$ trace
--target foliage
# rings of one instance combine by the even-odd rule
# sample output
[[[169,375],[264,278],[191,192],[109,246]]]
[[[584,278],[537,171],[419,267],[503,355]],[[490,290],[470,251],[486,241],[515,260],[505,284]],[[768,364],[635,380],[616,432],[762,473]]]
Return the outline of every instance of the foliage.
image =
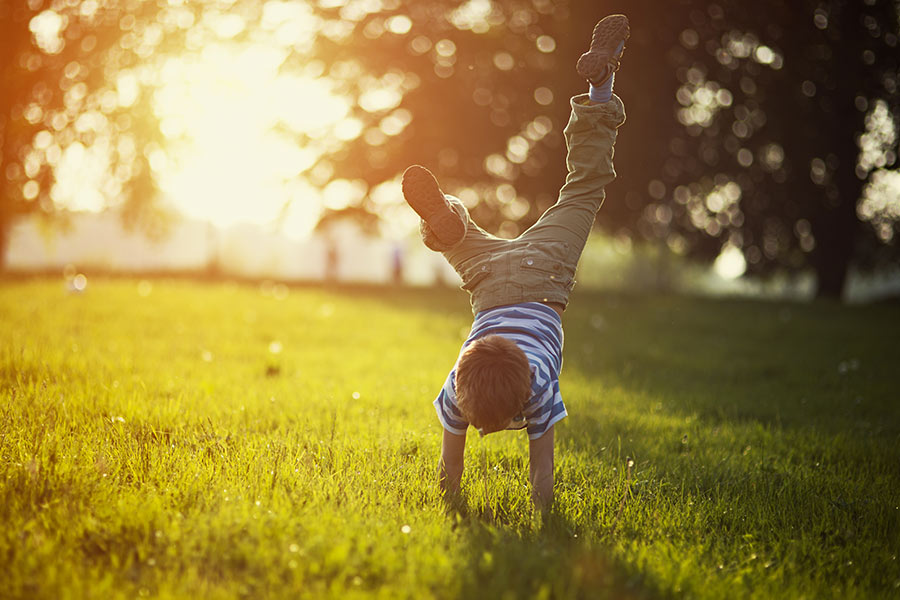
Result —
[[[900,188],[878,190],[868,185],[896,164],[896,134],[893,124],[900,115],[900,64],[897,60],[898,4],[889,0],[834,2],[698,3],[671,54],[680,81],[678,118],[686,128],[668,141],[674,155],[649,192],[663,202],[647,211],[664,235],[679,234],[702,251],[717,253],[719,244],[703,244],[717,238],[743,250],[751,272],[766,273],[778,268],[794,271],[812,266],[818,276],[821,295],[840,296],[850,263],[863,268],[882,265],[898,256],[893,232],[900,222],[865,206],[865,196],[881,194],[875,201],[888,207],[900,204]]]
[[[82,150],[101,146],[107,155],[110,176],[104,189],[94,192],[119,209],[126,225],[141,225],[151,236],[164,234],[169,216],[154,202],[155,182],[149,162],[152,152],[164,142],[154,118],[151,95],[136,92],[127,99],[120,87],[117,91],[117,77],[145,61],[161,45],[178,46],[181,40],[176,28],[166,28],[167,38],[154,18],[165,11],[152,2],[50,2],[31,0],[0,5],[0,78],[4,91],[0,99],[0,255],[5,249],[7,230],[19,215],[36,212],[50,216],[66,209],[56,205],[52,192],[55,181],[55,170],[65,150],[77,146]]]
[[[617,144],[616,165],[621,178],[611,185],[598,224],[620,237],[642,236],[683,254],[712,259],[727,245],[742,249],[751,273],[815,269],[821,295],[839,296],[849,266],[873,267],[896,258],[897,197],[895,184],[897,95],[897,3],[890,0],[748,3],[729,0],[640,1],[606,4],[537,0],[451,2],[447,0],[325,1],[292,4],[243,0],[191,2],[71,2],[34,0],[1,8],[3,85],[12,92],[1,100],[3,189],[0,195],[0,232],[25,211],[57,212],[52,196],[53,166],[61,150],[75,143],[109,148],[112,179],[102,195],[131,221],[160,229],[154,163],[178,159],[178,135],[162,135],[156,103],[166,57],[201,55],[211,43],[272,44],[280,50],[280,71],[326,80],[351,108],[340,126],[310,132],[289,116],[274,125],[275,133],[316,155],[293,179],[321,188],[340,182],[357,191],[351,205],[376,214],[403,209],[395,179],[409,163],[423,163],[437,174],[445,190],[461,197],[484,228],[509,237],[525,230],[554,200],[565,173],[562,131],[568,116],[568,96],[586,89],[573,70],[575,59],[586,47],[593,24],[606,12],[627,12],[634,27],[616,89],[625,99],[629,118]],[[42,40],[28,29],[52,14],[63,20],[60,39]]]
[[[0,408],[6,425],[0,437],[0,557],[5,597],[370,597],[721,597],[838,598],[887,597],[900,585],[898,446],[900,416],[889,371],[899,322],[896,305],[850,308],[831,303],[797,305],[579,293],[567,314],[563,391],[570,414],[557,431],[557,509],[543,524],[532,514],[526,486],[527,443],[515,432],[471,438],[462,499],[456,506],[444,507],[433,485],[440,435],[430,401],[453,361],[471,319],[461,292],[287,289],[280,286],[90,279],[83,293],[66,293],[55,279],[4,283],[0,289],[0,314],[7,331],[0,345]]]

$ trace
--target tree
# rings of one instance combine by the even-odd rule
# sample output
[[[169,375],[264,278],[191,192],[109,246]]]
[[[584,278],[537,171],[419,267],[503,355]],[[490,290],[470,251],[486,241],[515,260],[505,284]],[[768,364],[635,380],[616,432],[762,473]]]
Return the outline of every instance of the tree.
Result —
[[[673,51],[680,79],[678,116],[686,132],[669,140],[674,162],[661,179],[650,184],[650,194],[661,202],[647,211],[651,221],[665,222],[690,253],[712,257],[726,243],[742,249],[751,273],[766,274],[778,269],[794,272],[809,268],[816,272],[819,296],[840,297],[850,265],[874,267],[898,256],[898,245],[893,242],[898,220],[883,219],[874,227],[860,221],[862,200],[883,169],[896,164],[894,124],[900,114],[897,41],[898,3],[885,0],[858,2],[834,0],[828,2],[698,3],[691,14],[691,26],[680,32],[680,47]],[[884,187],[884,202],[898,207],[898,192]]]
[[[239,22],[226,37],[234,44],[253,44],[276,37],[286,50],[281,71],[326,77],[351,108],[342,128],[312,136],[287,118],[274,129],[295,144],[315,149],[315,163],[296,176],[319,188],[338,181],[360,192],[350,206],[377,214],[403,209],[395,180],[407,165],[420,162],[435,171],[447,191],[461,196],[484,228],[512,236],[531,225],[554,200],[565,175],[562,129],[568,116],[568,95],[587,88],[572,69],[601,13],[594,4],[547,0],[327,2],[292,4],[241,0],[164,5],[130,0],[51,4],[33,0],[20,8],[3,8],[3,82],[9,93],[1,105],[4,186],[0,199],[0,232],[6,232],[12,218],[29,211],[53,214],[53,155],[76,140],[87,146],[103,136],[130,139],[132,144],[111,144],[110,170],[115,176],[106,198],[133,223],[159,223],[152,158],[171,149],[174,141],[161,134],[153,100],[163,82],[145,75],[166,56],[202,52],[204,31],[221,19]],[[602,7],[604,12],[627,12],[634,27],[616,89],[625,99],[629,118],[617,145],[618,180],[612,184],[597,223],[614,234],[657,241],[682,254],[711,259],[729,244],[742,250],[752,274],[815,269],[821,295],[839,295],[849,265],[872,266],[896,256],[897,203],[885,202],[888,169],[896,162],[892,124],[897,116],[897,3],[885,0],[747,4],[732,0],[678,0],[664,3],[638,0]],[[63,22],[56,30],[63,44],[42,41],[28,29],[51,9]],[[313,28],[309,44],[292,43],[281,34],[297,26],[286,10],[301,11]],[[140,84],[123,102],[114,81],[124,73]],[[77,119],[91,113],[98,127],[79,130]],[[859,199],[880,192],[882,201],[859,204]],[[860,159],[859,135],[867,148]]]
[[[152,98],[138,83],[126,96],[116,92],[115,75],[143,63],[151,54],[182,45],[186,28],[171,16],[170,9],[153,2],[116,1],[94,2],[29,1],[0,4],[0,79],[5,93],[0,98],[0,263],[2,269],[9,229],[16,219],[31,213],[51,217],[66,214],[54,190],[54,171],[63,153],[74,145],[90,148],[100,140],[107,141],[110,179],[100,192],[105,204],[117,208],[127,226],[139,225],[151,235],[163,234],[169,217],[154,200],[156,184],[149,162],[151,151],[164,143],[153,113]],[[131,143],[119,144],[125,137]]]
[[[423,163],[437,174],[445,190],[462,196],[481,225],[493,231],[515,236],[553,202],[562,178],[551,182],[544,169],[552,160],[562,165],[561,130],[567,117],[565,94],[554,96],[557,80],[573,78],[559,73],[556,49],[561,42],[555,33],[568,16],[568,2],[475,3],[409,1],[360,17],[345,37],[335,40],[322,37],[314,54],[325,57],[328,64],[366,75],[346,81],[344,92],[360,100],[353,115],[364,124],[361,137],[322,159],[332,177],[363,181],[370,190],[397,177],[408,164]],[[397,104],[386,108],[366,107],[367,88],[392,79],[405,91]],[[370,194],[364,202],[372,210],[380,210]],[[333,9],[330,18],[339,19],[343,9]],[[397,194],[393,202],[403,202]]]
[[[339,178],[360,182],[369,190],[396,177],[410,162],[432,162],[451,188],[467,186],[461,193],[474,203],[485,199],[474,211],[487,227],[515,234],[518,221],[533,219],[553,201],[540,175],[550,153],[560,154],[561,118],[549,111],[556,68],[554,49],[561,37],[546,35],[566,19],[566,3],[526,2],[500,4],[435,2],[324,3],[306,6],[319,29],[312,48],[295,49],[282,66],[284,71],[304,70],[313,59],[325,63],[328,77],[338,83],[337,89],[353,101],[353,117],[360,125],[358,135],[338,143],[310,139],[286,123],[279,130],[301,145],[315,145],[320,155],[316,166],[303,175],[319,187]],[[109,149],[110,186],[103,192],[105,204],[119,210],[127,222],[154,228],[160,223],[152,161],[167,145],[154,113],[153,94],[160,81],[141,75],[167,55],[199,51],[190,34],[207,25],[210,16],[238,17],[241,23],[233,43],[253,43],[271,4],[246,1],[171,4],[110,0],[102,3],[32,0],[26,4],[2,7],[2,74],[5,93],[1,107],[3,187],[0,196],[0,250],[13,220],[25,214],[59,215],[66,208],[54,188],[55,167],[65,149],[77,143],[89,149],[102,138]],[[369,100],[380,93],[397,96],[395,101]],[[378,210],[367,192],[363,206]],[[125,76],[133,90],[116,86]],[[527,194],[522,196],[512,184],[514,180]]]
[[[370,189],[397,176],[409,164],[422,163],[436,173],[444,189],[462,197],[481,226],[495,233],[512,236],[528,227],[554,202],[565,177],[565,149],[561,132],[569,116],[569,96],[587,91],[587,84],[574,73],[575,59],[586,50],[594,23],[604,15],[592,3],[529,1],[501,2],[397,2],[388,10],[365,14],[341,40],[321,39],[315,53],[332,65],[355,64],[355,71],[377,78],[397,78],[409,86],[397,108],[370,112],[359,106],[355,116],[365,123],[363,137],[322,160],[331,176],[364,181]],[[686,0],[665,3],[631,2],[602,7],[606,12],[626,11],[635,25],[626,53],[625,73],[616,87],[626,99],[629,120],[617,146],[616,164],[621,178],[607,190],[610,200],[597,218],[604,228],[627,235],[635,234],[635,223],[646,203],[639,192],[669,158],[666,146],[655,143],[661,132],[681,129],[667,108],[679,83],[664,59],[686,19]],[[379,135],[379,125],[396,113],[408,123],[398,134]],[[348,83],[355,98],[365,94],[366,77]],[[373,210],[379,210],[371,196],[364,202]],[[335,9],[332,17],[337,18],[343,9]]]
[[[850,265],[862,268],[880,265],[898,256],[893,236],[900,222],[900,201],[883,176],[896,162],[894,123],[898,114],[897,3],[891,0],[786,3],[695,0],[669,3],[635,2],[603,9],[628,12],[634,32],[627,45],[624,74],[616,88],[625,97],[629,119],[617,146],[618,181],[611,185],[597,223],[611,232],[665,242],[672,251],[711,261],[728,245],[741,249],[751,275],[814,270],[820,296],[840,296]],[[360,21],[349,42],[324,51],[337,60],[357,60],[365,73],[400,72],[419,81],[404,97],[402,106],[411,116],[409,127],[383,145],[352,144],[330,160],[336,176],[367,179],[373,186],[415,161],[435,170],[447,190],[464,195],[477,220],[493,231],[512,235],[530,225],[553,200],[565,173],[560,132],[567,116],[565,91],[584,89],[571,68],[600,13],[588,3],[494,2],[480,20],[468,24],[455,3],[398,4],[393,12],[371,14]],[[409,15],[413,26],[408,36],[372,41],[371,30],[380,31],[393,15]],[[882,198],[869,210],[861,198],[880,191]]]

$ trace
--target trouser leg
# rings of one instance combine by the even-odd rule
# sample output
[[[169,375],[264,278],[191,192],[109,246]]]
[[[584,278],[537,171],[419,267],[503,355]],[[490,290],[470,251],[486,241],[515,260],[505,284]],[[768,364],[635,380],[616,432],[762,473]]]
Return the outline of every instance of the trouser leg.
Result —
[[[548,209],[535,224],[518,238],[522,241],[532,242],[551,241],[562,241],[568,244],[569,259],[577,263],[593,225],[595,216],[605,197],[605,186],[614,180],[616,175],[613,166],[614,146],[618,128],[625,120],[624,106],[618,96],[614,96],[610,102],[590,105],[585,103],[587,95],[572,97],[572,112],[564,133],[567,146],[567,178],[560,191],[557,203]]]
[[[428,248],[442,253],[448,262],[459,272],[461,263],[480,254],[494,252],[509,242],[489,234],[472,220],[466,208],[458,198],[444,194],[450,206],[466,224],[466,233],[459,243],[451,247],[443,246],[424,220],[420,220],[420,232],[423,242]]]

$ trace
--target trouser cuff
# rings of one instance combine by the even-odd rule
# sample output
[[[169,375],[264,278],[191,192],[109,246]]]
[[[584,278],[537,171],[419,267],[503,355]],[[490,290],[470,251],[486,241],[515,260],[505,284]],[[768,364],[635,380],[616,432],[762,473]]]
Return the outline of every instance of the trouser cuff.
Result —
[[[571,106],[573,111],[581,118],[590,119],[613,128],[619,128],[626,120],[624,105],[620,97],[614,94],[609,102],[595,104],[591,104],[589,94],[585,93],[571,97]]]

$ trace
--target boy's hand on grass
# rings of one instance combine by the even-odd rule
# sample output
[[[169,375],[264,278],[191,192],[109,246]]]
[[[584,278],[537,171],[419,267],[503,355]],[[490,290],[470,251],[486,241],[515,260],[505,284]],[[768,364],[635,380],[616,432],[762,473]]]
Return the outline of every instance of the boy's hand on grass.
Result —
[[[532,498],[536,508],[545,514],[549,511],[553,503],[554,469],[554,429],[552,425],[541,437],[530,441],[529,445],[530,463],[530,474],[529,478],[532,488]]]
[[[438,471],[438,482],[445,496],[456,495],[459,491],[463,467],[464,452],[466,439],[465,434],[457,435],[444,430],[443,434],[441,454]]]

